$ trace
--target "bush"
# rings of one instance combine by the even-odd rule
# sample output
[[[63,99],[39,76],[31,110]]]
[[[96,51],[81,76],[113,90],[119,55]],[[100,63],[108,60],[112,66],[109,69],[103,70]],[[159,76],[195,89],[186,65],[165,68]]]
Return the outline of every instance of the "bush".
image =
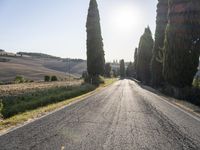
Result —
[[[103,83],[104,83],[104,81],[103,77],[99,76],[94,76],[92,77],[91,78],[91,82],[93,85],[97,85],[97,86]]]
[[[93,85],[97,86],[103,83],[104,83],[104,78],[101,76],[91,76],[87,75],[86,77],[85,75],[84,81],[87,83],[89,83]]]
[[[57,76],[52,76],[51,79],[51,81],[58,81],[58,80]]]
[[[21,83],[25,83],[26,81],[23,76],[16,76],[14,81],[16,84]]]
[[[200,77],[198,75],[195,79],[194,77],[193,83],[193,87],[198,88],[200,88]]]
[[[45,77],[44,75],[44,80],[45,82],[49,82],[51,78],[49,77],[51,76],[46,75]]]

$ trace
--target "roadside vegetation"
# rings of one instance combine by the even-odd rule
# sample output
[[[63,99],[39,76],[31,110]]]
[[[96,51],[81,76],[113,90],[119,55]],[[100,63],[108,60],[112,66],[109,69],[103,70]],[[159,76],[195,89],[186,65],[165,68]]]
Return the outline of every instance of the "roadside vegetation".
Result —
[[[30,92],[37,91],[45,89],[61,87],[65,86],[76,85],[80,85],[84,82],[83,81],[81,78],[80,80],[74,79],[69,80],[65,81],[48,82],[32,82],[17,84],[0,85],[0,93],[1,93],[0,97],[2,97],[12,95],[12,96],[17,95],[21,95],[21,94]]]
[[[198,76],[194,78],[193,83],[193,87],[195,88],[199,88],[200,90],[200,76]]]
[[[5,119],[6,118],[7,118],[17,114],[20,113],[30,110],[32,110],[39,107],[49,105],[47,104],[55,103],[61,101],[78,96],[93,90],[95,89],[95,86],[88,84],[83,84],[79,86],[71,86],[55,88],[45,89],[41,90],[37,90],[33,92],[29,92],[21,94],[15,96],[9,95],[11,96],[2,97],[2,104],[0,104],[4,107],[1,109],[1,113]]]
[[[19,124],[22,124],[27,121],[33,119],[37,118],[57,109],[67,105],[77,100],[81,100],[88,96],[94,92],[99,90],[103,87],[105,87],[117,81],[117,78],[104,78],[104,84],[100,84],[99,86],[91,85],[93,84],[84,83],[80,85],[68,86],[53,87],[48,89],[41,89],[35,90],[32,92],[24,92],[18,95],[13,96],[11,95],[3,97],[0,98],[0,119],[2,116],[2,120],[0,122],[0,132],[15,126]]]
[[[15,85],[16,84],[28,82],[28,80],[27,80],[22,76],[16,76],[14,80]]]

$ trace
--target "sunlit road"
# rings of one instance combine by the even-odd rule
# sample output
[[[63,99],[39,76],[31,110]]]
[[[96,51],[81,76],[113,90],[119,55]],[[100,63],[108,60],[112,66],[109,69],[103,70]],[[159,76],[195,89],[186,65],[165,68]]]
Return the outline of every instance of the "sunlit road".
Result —
[[[133,81],[129,80],[122,80],[115,83],[109,87],[83,101],[79,102],[27,125],[14,131],[0,137],[0,150],[27,150],[31,149],[36,150],[165,150],[200,149],[200,119],[196,118],[167,102],[160,97],[142,88]]]

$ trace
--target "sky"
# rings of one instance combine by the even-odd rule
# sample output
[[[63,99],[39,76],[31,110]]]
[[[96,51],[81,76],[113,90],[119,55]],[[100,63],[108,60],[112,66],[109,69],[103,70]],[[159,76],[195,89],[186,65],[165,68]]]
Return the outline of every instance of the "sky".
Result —
[[[86,59],[86,28],[85,26],[89,4],[89,0],[0,0],[0,49],[4,49],[10,52],[17,52],[21,51],[32,52],[39,52],[57,56],[64,58],[77,58]],[[134,57],[134,49],[138,46],[140,37],[143,33],[145,27],[149,25],[152,31],[153,37],[155,30],[156,8],[157,0],[97,0],[101,21],[102,34],[104,45],[105,55],[106,61],[110,61],[122,59],[126,61],[133,61]]]

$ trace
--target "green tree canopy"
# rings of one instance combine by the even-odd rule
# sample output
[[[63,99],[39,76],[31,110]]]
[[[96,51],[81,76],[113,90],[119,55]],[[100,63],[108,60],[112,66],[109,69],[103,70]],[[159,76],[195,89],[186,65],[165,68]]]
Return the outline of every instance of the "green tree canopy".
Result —
[[[153,40],[151,31],[149,27],[148,26],[145,30],[144,34],[141,36],[138,49],[137,60],[137,78],[143,82],[145,83],[149,83],[150,81],[151,76],[150,69],[150,64],[152,57],[152,51],[154,42]]]
[[[87,68],[89,76],[94,77],[95,75],[95,78],[100,75],[103,75],[104,73],[105,61],[104,55],[103,42],[101,34],[100,19],[98,7],[96,0],[90,0],[90,2],[88,12],[86,27],[87,29]]]
[[[137,69],[137,62],[138,52],[138,48],[135,48],[134,57],[134,68],[135,72],[134,75],[137,79],[136,73]]]
[[[151,74],[152,82],[153,86],[160,86],[163,81],[162,71],[163,67],[163,50],[164,44],[165,32],[168,19],[167,20],[168,8],[168,0],[158,0],[157,9],[156,27],[155,37],[155,41],[153,49],[153,56],[151,62]]]
[[[176,87],[183,88],[181,87],[191,86],[194,76],[197,71],[198,64],[199,62],[200,40],[200,2],[199,0],[169,0],[169,13],[168,20],[169,18],[168,24],[166,29],[166,33],[164,49],[164,64],[163,73],[164,77],[168,84]]]
[[[126,72],[126,76],[129,77],[134,77],[135,70],[134,65],[134,63],[130,62],[127,67]]]

